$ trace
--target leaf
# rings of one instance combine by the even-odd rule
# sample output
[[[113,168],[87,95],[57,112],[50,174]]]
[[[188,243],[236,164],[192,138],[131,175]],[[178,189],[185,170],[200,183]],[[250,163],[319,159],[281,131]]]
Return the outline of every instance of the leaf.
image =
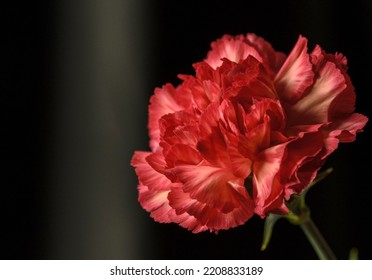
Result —
[[[267,247],[270,241],[272,234],[273,229],[276,222],[281,218],[283,218],[283,215],[269,214],[266,218],[265,220],[263,236],[263,240],[261,248],[261,251],[264,251]]]
[[[332,173],[333,169],[332,167],[329,168],[317,174],[316,178],[315,178],[303,192],[303,195],[305,195],[310,188],[324,179],[330,174]]]
[[[349,254],[349,260],[358,260],[359,258],[359,252],[357,248],[353,247],[350,251]]]

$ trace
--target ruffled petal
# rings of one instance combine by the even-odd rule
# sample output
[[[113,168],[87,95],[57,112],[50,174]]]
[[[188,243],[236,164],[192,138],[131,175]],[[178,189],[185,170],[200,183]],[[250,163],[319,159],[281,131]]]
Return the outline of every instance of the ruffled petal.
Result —
[[[329,120],[329,110],[332,102],[346,87],[345,79],[341,72],[333,62],[326,62],[320,70],[318,78],[309,92],[309,93],[292,106],[288,106],[287,109],[289,125],[300,124],[312,124],[327,123]]]
[[[190,193],[190,197],[198,200],[199,202],[207,204],[211,207],[225,213],[229,212],[233,209],[240,206],[243,202],[249,199],[246,191],[244,187],[244,183],[242,179],[240,179],[241,183],[240,185],[235,182],[240,178],[236,178],[229,169],[216,168],[212,166],[202,165],[195,166],[191,165],[182,165],[175,168],[177,176],[183,185],[183,189],[185,192]]]
[[[177,165],[181,165],[186,164],[196,165],[200,163],[202,159],[202,158],[199,152],[195,149],[188,145],[182,144],[177,144],[172,146],[169,150],[166,155],[166,159],[168,166],[168,167],[172,168]]]
[[[254,162],[253,167],[253,193],[255,204],[255,211],[258,215],[265,216],[266,214],[265,208],[266,208],[275,201],[278,197],[283,196],[284,188],[275,180],[276,176],[280,169],[286,146],[286,144],[282,144],[267,149],[260,153],[259,158]]]
[[[294,193],[300,193],[304,188],[308,186],[315,177],[318,171],[321,167],[324,161],[324,156],[322,156],[322,151],[325,151],[325,140],[322,132],[314,132],[310,133],[305,133],[300,137],[291,141],[291,142],[287,144],[287,150],[285,159],[283,161],[280,172],[282,180],[286,179],[285,184],[286,182],[285,197],[287,200]]]
[[[190,114],[185,111],[177,111],[179,112],[172,113],[165,115],[161,118],[159,122],[160,130],[160,146],[163,150],[165,155],[173,145],[179,144],[183,144],[192,146],[196,146],[198,139],[199,130],[197,123],[197,119],[194,115]]]
[[[136,173],[139,179],[138,189],[139,193],[138,201],[145,210],[151,213],[151,217],[158,222],[168,223],[172,222],[172,217],[175,217],[175,212],[169,205],[167,197],[173,183],[163,174],[155,170],[148,162],[149,157],[153,165],[162,170],[165,164],[164,159],[161,158],[161,154],[152,154],[148,152],[144,152],[136,151],[132,159],[131,163],[135,168]]]
[[[313,83],[314,78],[314,74],[311,61],[310,60],[310,56],[307,52],[307,39],[301,36],[300,36],[295,46],[290,54],[280,69],[278,73],[275,78],[275,84],[279,97],[283,100],[290,103],[294,103],[298,101],[304,95],[306,91]]]
[[[177,214],[174,219],[174,222],[187,229],[191,231],[196,234],[210,229],[208,226],[202,224],[193,216],[192,216],[186,212],[181,213],[183,214]]]
[[[362,132],[364,127],[368,121],[368,119],[366,116],[356,113],[354,113],[347,118],[342,120],[337,121],[333,123],[329,126],[328,130],[331,131],[330,134],[331,136],[336,137],[341,141],[339,142],[352,142],[354,141],[356,137],[356,133]]]
[[[211,68],[208,64],[204,62],[193,64],[196,71],[196,77],[183,75],[180,76],[183,81],[182,86],[190,92],[193,98],[193,102],[196,107],[202,111],[206,109],[210,103],[219,102],[221,97],[220,78],[219,72]]]
[[[204,61],[209,64],[212,68],[216,69],[218,67],[223,63],[221,59],[225,58],[233,62],[238,63],[242,60],[247,58],[250,55],[261,61],[262,59],[260,55],[255,48],[249,45],[244,41],[245,39],[243,35],[235,36],[236,37],[225,35],[221,38],[211,44],[211,51],[209,51],[207,57]]]
[[[179,102],[177,91],[171,84],[167,84],[161,88],[155,89],[155,94],[150,98],[149,115],[149,121],[148,125],[150,138],[150,146],[153,151],[159,150],[160,134],[159,125],[159,121],[161,117],[167,114],[172,113],[185,109],[185,103],[183,104]]]
[[[239,142],[236,136],[230,134],[229,139],[229,144],[227,149],[230,160],[231,166],[232,171],[234,175],[240,178],[247,178],[251,173],[252,164],[252,160],[241,153],[238,148],[239,146]]]
[[[209,162],[212,165],[219,167],[229,167],[229,158],[226,145],[225,136],[222,131],[220,123],[223,122],[223,114],[220,107],[219,103],[212,103],[206,110],[200,120],[199,127],[200,125],[200,139],[197,145],[198,151],[202,154],[203,158]]]
[[[247,41],[257,50],[263,59],[263,61],[267,63],[274,72],[277,72],[282,65],[286,58],[286,55],[283,53],[275,51],[272,47],[271,44],[261,37],[257,36],[257,35],[252,33],[248,33],[246,36]]]
[[[169,190],[165,191],[154,191],[150,190],[145,185],[139,184],[138,186],[139,196],[138,200],[140,204],[146,211],[150,212],[150,216],[156,221],[162,223],[169,223],[173,222],[172,217],[176,216],[174,209],[169,206],[168,197]]]
[[[166,164],[164,158],[161,153],[152,153],[148,152],[136,151],[132,157],[131,164],[135,167],[135,171],[138,177],[140,182],[151,190],[158,191],[165,191],[170,189],[170,183],[169,179],[160,172],[160,170],[164,170]],[[149,163],[150,160],[151,166]]]
[[[235,97],[239,103],[250,103],[251,105],[252,100],[260,98],[278,98],[274,88],[272,78],[270,74],[264,66],[265,65],[253,56],[249,56],[238,64],[223,58],[223,63],[218,69],[221,74],[221,81],[223,93],[222,95],[224,99]]]
[[[245,198],[239,206],[239,207],[231,209],[231,211],[226,212],[222,212],[218,209],[191,197],[189,193],[185,192],[182,188],[173,188],[169,195],[169,202],[179,215],[186,213],[194,217],[198,221],[197,225],[206,227],[213,231],[215,231],[232,228],[245,223],[253,214],[253,203],[249,197]],[[191,224],[195,224],[194,220]]]

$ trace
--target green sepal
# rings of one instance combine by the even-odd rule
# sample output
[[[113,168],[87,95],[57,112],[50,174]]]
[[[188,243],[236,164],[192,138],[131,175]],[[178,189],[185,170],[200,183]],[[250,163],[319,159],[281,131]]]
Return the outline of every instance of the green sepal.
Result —
[[[306,194],[310,188],[328,176],[333,170],[333,168],[329,168],[324,171],[318,174],[317,176],[309,185],[300,195],[292,195],[291,199],[287,202],[287,206],[289,209],[289,214],[285,215],[270,214],[266,217],[264,225],[263,240],[261,247],[261,251],[266,249],[271,239],[275,223],[281,218],[286,218],[292,223],[298,225],[302,223],[306,219],[310,218],[310,211],[305,202],[305,198]]]
[[[305,202],[305,198],[307,193],[313,186],[321,181],[327,177],[333,170],[333,168],[329,168],[324,171],[318,174],[316,178],[310,183],[308,187],[303,190],[299,195],[292,195],[290,199],[286,204],[289,210],[289,212],[285,217],[292,223],[297,225],[302,224],[305,220],[310,218],[310,211]]]

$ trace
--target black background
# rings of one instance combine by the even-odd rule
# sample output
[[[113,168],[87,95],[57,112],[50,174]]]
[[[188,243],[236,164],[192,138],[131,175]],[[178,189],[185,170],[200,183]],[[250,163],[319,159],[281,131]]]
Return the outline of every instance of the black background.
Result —
[[[2,113],[2,138],[6,142],[1,146],[3,178],[1,188],[0,258],[5,259],[39,259],[120,258],[120,254],[81,254],[78,248],[67,254],[55,252],[50,246],[51,242],[64,243],[63,239],[50,239],[55,218],[50,211],[50,198],[55,190],[49,184],[51,153],[51,139],[56,125],[51,115],[57,105],[54,82],[57,78],[55,61],[58,56],[58,35],[56,25],[59,6],[51,1],[39,1],[35,3],[13,1],[12,5],[4,9],[3,42],[5,49],[2,62],[4,90],[1,97]],[[144,77],[146,91],[140,108],[142,117],[138,121],[140,141],[130,145],[122,143],[130,151],[148,149],[146,127],[147,102],[154,88],[168,82],[178,84],[176,75],[180,73],[192,74],[192,63],[203,59],[209,49],[209,43],[225,34],[242,34],[253,32],[269,41],[275,49],[288,54],[300,34],[308,38],[310,50],[317,44],[330,53],[341,52],[348,58],[349,74],[357,92],[356,111],[369,116],[371,112],[372,36],[372,5],[370,1],[354,1],[314,0],[310,1],[148,1],[142,4],[147,17],[151,18],[150,24],[144,28],[148,44],[142,47],[144,54],[142,63],[147,69],[148,76]],[[369,230],[371,226],[371,166],[370,124],[366,125],[364,133],[358,134],[356,142],[349,144],[341,144],[338,150],[329,157],[325,167],[334,167],[334,172],[308,194],[308,203],[312,211],[312,217],[339,258],[344,260],[352,247],[358,247],[361,259],[372,259],[372,243]],[[176,225],[155,223],[135,202],[134,207],[143,228],[141,245],[133,258],[153,259],[317,259],[315,254],[300,229],[283,220],[276,225],[272,240],[266,252],[259,251],[262,239],[263,221],[255,217],[242,226],[215,235],[207,232],[195,235]],[[129,164],[125,166],[132,181],[137,180]],[[128,95],[122,102],[130,102]],[[122,258],[132,258],[129,253]],[[135,200],[135,187],[134,183],[133,196]]]

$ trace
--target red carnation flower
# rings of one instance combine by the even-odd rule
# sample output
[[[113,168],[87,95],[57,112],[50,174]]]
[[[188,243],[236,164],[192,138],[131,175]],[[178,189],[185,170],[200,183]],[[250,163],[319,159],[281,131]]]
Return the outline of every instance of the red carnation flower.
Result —
[[[355,113],[355,92],[346,70],[347,59],[341,54],[329,55],[318,46],[308,54],[307,39],[300,36],[289,56],[276,52],[268,42],[252,33],[235,37],[226,35],[211,44],[212,48],[204,61],[194,64],[195,76],[179,75],[182,82],[177,88],[169,84],[155,90],[155,94],[151,97],[149,109],[149,131],[151,152],[136,151],[131,162],[139,179],[139,202],[157,222],[176,223],[196,233],[207,230],[217,231],[242,225],[256,213],[263,218],[270,213],[286,214],[288,210],[285,203],[292,194],[299,194],[311,183],[329,155],[337,148],[339,143],[355,141],[356,132],[361,132],[367,121],[365,116]]]

